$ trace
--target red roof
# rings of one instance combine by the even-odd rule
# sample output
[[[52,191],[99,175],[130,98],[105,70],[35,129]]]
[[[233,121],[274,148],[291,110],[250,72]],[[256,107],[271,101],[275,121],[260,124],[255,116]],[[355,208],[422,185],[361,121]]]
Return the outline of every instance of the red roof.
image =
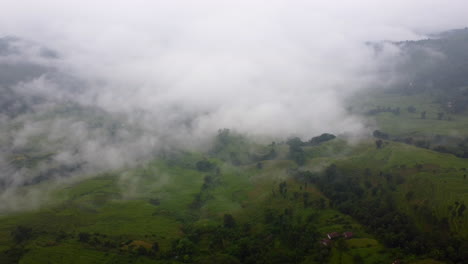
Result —
[[[343,237],[348,238],[349,238],[353,237],[353,233],[351,232],[344,232],[343,235]]]
[[[331,240],[329,239],[323,239],[319,242],[323,245],[328,246],[331,244]]]
[[[335,238],[340,237],[340,234],[336,232],[331,232],[333,233],[328,233],[327,236],[330,240],[331,239]]]

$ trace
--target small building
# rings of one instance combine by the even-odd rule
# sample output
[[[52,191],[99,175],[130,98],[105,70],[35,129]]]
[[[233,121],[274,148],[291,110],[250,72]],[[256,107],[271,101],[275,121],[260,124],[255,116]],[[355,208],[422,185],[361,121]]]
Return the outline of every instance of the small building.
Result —
[[[342,234],[345,239],[349,239],[353,237],[353,233],[348,231],[346,232],[345,232]]]
[[[323,239],[320,241],[320,245],[321,244],[328,247],[329,246],[330,246],[332,241],[329,239]]]
[[[328,233],[327,235],[328,239],[333,239],[337,238],[341,236],[338,232],[331,232],[333,233]]]

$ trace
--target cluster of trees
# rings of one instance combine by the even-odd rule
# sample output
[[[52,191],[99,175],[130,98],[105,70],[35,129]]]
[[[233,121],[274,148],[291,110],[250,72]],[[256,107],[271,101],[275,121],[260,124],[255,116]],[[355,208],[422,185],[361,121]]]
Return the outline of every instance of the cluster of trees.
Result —
[[[450,121],[453,119],[449,116],[445,116],[447,115],[443,112],[438,112],[437,115],[436,119],[439,120],[446,120]],[[422,111],[424,112],[421,112],[420,117],[422,119],[426,119],[427,116],[426,111]]]
[[[306,144],[307,145],[312,145],[310,146],[318,145],[324,142],[332,140],[336,138],[336,136],[332,134],[326,133],[324,133],[319,136],[311,138]]]
[[[448,208],[451,213],[451,215],[453,218],[458,217],[463,217],[463,215],[466,209],[466,207],[463,201],[461,202],[457,201],[453,203],[455,204],[449,206]]]
[[[215,187],[221,183],[221,172],[219,168],[215,167],[217,169],[215,169],[210,173],[206,175],[205,175],[203,184],[200,190],[195,196],[190,206],[191,209],[200,209],[206,201],[213,198],[211,192]]]
[[[251,144],[248,141],[243,135],[239,134],[228,129],[220,129],[215,139],[214,145],[210,152],[212,156],[220,159],[226,162],[230,162],[234,165],[242,165],[249,164],[253,162],[258,162],[264,160],[270,160],[275,159],[277,155],[276,150],[276,143],[272,142],[265,151],[261,151],[264,153],[253,153]]]
[[[376,138],[387,140],[391,138],[390,137],[389,134],[383,132],[379,130],[375,130],[374,132],[373,130],[373,136]]]
[[[447,113],[464,113],[468,108],[468,78],[466,74],[468,67],[466,63],[468,59],[468,29],[462,29],[443,33],[434,38],[416,41],[408,41],[395,43],[401,47],[402,54],[405,58],[402,62],[395,67],[402,83],[398,83],[394,86],[394,90],[399,91],[404,94],[408,94],[429,93],[436,96],[437,100]],[[432,55],[434,51],[443,55],[436,59]]]
[[[271,160],[277,158],[276,145],[275,141],[271,143],[266,150],[263,150],[261,154],[255,153],[251,150],[251,147],[243,136],[227,129],[219,129],[217,137],[216,135],[214,146],[210,152],[211,155],[224,161],[230,162],[235,165],[248,164],[254,162],[260,162],[264,160]],[[293,160],[299,165],[303,165],[306,160],[306,156],[302,147],[307,146],[315,146],[327,141],[335,139],[335,135],[325,133],[318,136],[314,137],[304,143],[300,138],[296,137],[291,138],[286,142],[289,147],[288,157]],[[202,161],[197,165],[197,169],[202,170],[209,170],[209,164]],[[260,164],[258,168],[262,168]]]
[[[387,112],[392,113],[395,115],[400,115],[401,112],[400,107],[393,108],[389,107],[381,107],[379,106],[378,108],[372,109],[367,112],[368,115],[376,115],[380,113],[384,113]],[[448,116],[443,112],[438,112],[436,116],[434,117],[438,120],[446,120],[450,121],[453,119],[449,116]],[[414,106],[410,106],[406,108],[409,113],[416,113],[416,109]],[[426,119],[427,115],[426,111],[422,111],[420,114],[420,118],[422,119]]]
[[[299,223],[295,220],[293,209],[287,208],[283,211],[278,211],[270,209],[265,210],[262,218],[255,221],[265,227],[261,231],[253,229],[249,223],[239,224],[231,214],[225,214],[223,218],[223,225],[207,227],[198,227],[188,224],[183,227],[185,236],[173,242],[171,250],[166,253],[165,257],[189,263],[216,263],[236,263],[300,263],[307,255],[322,264],[329,257],[329,249],[318,244],[320,236],[312,220]],[[199,245],[207,245],[208,248],[203,248]]]
[[[384,144],[384,140],[389,140],[393,141],[400,142],[422,148],[430,149],[438,152],[445,153],[449,153],[461,158],[468,158],[468,138],[460,138],[448,136],[438,135],[431,137],[419,137],[415,138],[411,137],[393,137],[387,133],[378,130],[373,131],[373,137],[377,138],[376,143],[376,148],[381,148]]]
[[[20,225],[15,228],[10,234],[13,241],[14,245],[9,248],[5,250],[0,252],[0,263],[19,263],[20,259],[29,251],[25,246],[28,241],[34,237],[34,234],[32,228]]]
[[[374,115],[385,112],[389,112],[394,114],[395,115],[400,115],[400,109],[401,108],[397,107],[393,109],[390,107],[384,107],[378,106],[377,108],[369,110],[367,113],[369,115]]]
[[[274,209],[265,209],[260,217],[248,222],[239,222],[234,215],[225,213],[222,218],[222,224],[217,226],[193,225],[189,218],[184,224],[182,228],[184,236],[173,241],[170,249],[162,252],[155,249],[135,248],[121,254],[130,254],[187,263],[300,263],[306,258],[311,259],[318,263],[326,263],[330,255],[330,248],[322,245],[319,242],[322,237],[314,224],[316,215],[312,214],[306,219],[297,216],[293,208],[286,206]],[[282,199],[304,202],[304,207],[314,206],[326,208],[325,200],[317,201],[312,201],[306,191],[302,192],[288,191],[288,183],[284,181],[279,183],[277,191]],[[195,211],[209,198],[211,190],[217,186],[220,176],[215,169],[211,169],[204,178],[204,182],[191,207]],[[94,240],[94,236],[90,234],[80,234],[79,239],[89,244]],[[310,178],[312,174],[305,174],[301,177]],[[121,244],[122,246],[129,245],[131,240]]]
[[[77,239],[79,242],[84,243],[99,249],[118,249],[132,242],[131,240],[122,241],[107,237],[108,236],[104,234],[96,233],[80,232]]]
[[[82,243],[93,247],[98,250],[105,250],[103,251],[114,250],[120,254],[128,255],[141,256],[145,256],[155,258],[159,258],[160,248],[158,242],[153,242],[150,247],[145,247],[141,245],[137,245],[133,244],[134,241],[130,239],[126,239],[123,237],[118,238],[114,237],[109,237],[104,234],[96,233],[80,232],[78,235],[77,240]],[[64,234],[65,237],[73,237],[72,235]]]
[[[11,235],[15,243],[19,244],[24,242],[32,238],[32,228],[19,225],[21,226],[17,226],[11,233]]]
[[[220,159],[226,162],[229,162],[235,165],[247,164],[251,162],[250,145],[247,139],[242,135],[228,129],[220,129],[215,139],[214,145],[210,152],[211,155]]]
[[[252,162],[257,162],[265,160],[272,160],[276,158],[277,156],[276,148],[276,144],[277,143],[273,142],[269,145],[269,150],[267,150],[267,152],[263,154],[260,154],[252,153],[250,157]]]
[[[296,137],[288,140],[287,143],[289,146],[289,151],[288,155],[290,159],[294,161],[299,165],[304,165],[306,160],[306,156],[304,151],[301,147],[305,145],[301,140],[300,138]]]
[[[328,141],[335,139],[336,137],[335,135],[327,133],[324,133],[318,136],[314,137],[313,136],[310,140],[303,142],[300,138],[296,137],[295,137],[288,139],[287,143],[288,145],[303,146],[315,146]]]
[[[215,167],[216,169],[216,164],[213,163],[205,159],[197,162],[196,165],[197,170],[204,172],[207,172],[213,170]]]
[[[295,161],[298,165],[304,165],[306,160],[306,156],[304,151],[301,147],[308,146],[315,146],[320,144],[324,142],[332,140],[336,138],[336,136],[332,134],[324,133],[319,136],[311,138],[308,142],[303,142],[300,138],[296,137],[291,138],[286,142],[289,146],[289,151],[288,155],[290,159]]]
[[[417,111],[415,107],[411,105],[412,106],[408,106],[407,109],[407,111],[410,113],[416,113],[416,111]]]
[[[468,258],[467,252],[468,246],[467,241],[460,240],[448,235],[449,232],[448,227],[438,220],[434,224],[437,228],[430,233],[422,232],[418,229],[411,218],[398,210],[392,197],[393,182],[399,183],[398,179],[390,175],[386,178],[389,185],[381,184],[378,186],[374,186],[370,183],[364,184],[364,177],[348,176],[335,165],[330,165],[321,176],[313,175],[307,179],[318,186],[321,191],[330,199],[331,205],[344,213],[352,216],[366,226],[386,245],[393,248],[400,248],[408,253],[420,255],[425,254],[431,257],[445,260],[449,260],[455,263],[462,263],[463,260]]]
[[[19,225],[10,234],[14,244],[8,249],[0,252],[0,263],[18,263],[21,259],[29,250],[30,241],[37,237],[40,233],[41,236],[45,234],[49,237],[55,237],[55,241],[49,241],[47,245],[55,245],[67,239],[70,240],[75,240],[86,245],[100,251],[112,251],[123,256],[128,256],[129,258],[137,256],[144,256],[154,258],[159,258],[160,252],[158,242],[151,243],[149,248],[132,244],[133,240],[126,239],[123,237],[110,237],[104,234],[96,233],[81,232],[77,234],[69,233],[62,231],[51,233],[40,232],[29,227]]]

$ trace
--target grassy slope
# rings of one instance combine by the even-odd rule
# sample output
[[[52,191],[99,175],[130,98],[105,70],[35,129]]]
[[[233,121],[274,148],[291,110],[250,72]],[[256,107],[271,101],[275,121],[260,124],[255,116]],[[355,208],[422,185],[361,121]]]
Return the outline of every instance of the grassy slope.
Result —
[[[287,169],[295,166],[294,162],[282,160],[265,161],[263,169],[259,170],[253,165],[238,167],[222,165],[222,183],[212,191],[212,197],[196,212],[188,207],[202,186],[204,174],[197,171],[187,165],[198,157],[189,155],[184,158],[185,162],[174,164],[157,160],[141,168],[113,174],[104,175],[73,184],[54,193],[55,197],[63,202],[51,207],[47,207],[33,212],[19,213],[0,218],[1,245],[4,249],[12,245],[9,234],[14,227],[20,225],[31,227],[34,231],[34,238],[25,245],[31,250],[23,257],[21,263],[103,263],[115,261],[119,264],[129,260],[116,250],[100,251],[83,243],[77,242],[77,234],[81,232],[99,233],[114,241],[141,240],[150,243],[157,241],[163,250],[169,249],[171,241],[182,236],[181,224],[194,218],[196,225],[221,225],[223,213],[232,213],[239,222],[252,224],[255,230],[261,231],[263,227],[256,221],[267,207],[281,212],[285,208],[294,208],[296,215],[304,221],[309,215],[314,214],[320,231],[324,234],[331,231],[345,231],[351,228],[358,236],[369,239],[372,247],[353,245],[347,254],[360,254],[364,257],[389,261],[389,256],[377,242],[354,220],[332,209],[320,210],[312,208],[304,209],[302,203],[293,200],[270,195],[278,188],[279,181],[287,180],[289,193],[302,190],[310,192],[312,201],[324,197],[312,186],[304,187],[288,179]],[[57,242],[56,238],[61,230],[73,235]],[[143,263],[150,260],[146,257],[134,258],[130,263]],[[161,203],[155,206],[148,201],[157,198]],[[200,217],[195,219],[194,214]]]
[[[398,94],[374,92],[367,96],[360,97],[359,102],[360,107],[355,110],[362,113],[378,107],[390,107],[393,109],[400,107],[400,115],[396,115],[387,112],[378,114],[374,116],[379,129],[395,136],[432,136],[436,135],[457,136],[461,136],[468,135],[468,116],[465,114],[450,114],[437,103],[434,100],[430,95],[416,95],[406,96]],[[437,114],[444,111],[446,120],[437,120]],[[410,113],[406,110],[410,105],[416,108],[416,113]],[[421,119],[421,112],[426,111],[426,119]],[[446,119],[450,117],[451,121]]]
[[[468,180],[464,180],[464,175],[468,174],[468,160],[457,158],[449,154],[443,154],[402,144],[393,143],[377,151],[370,141],[366,150],[358,157],[353,157],[347,165],[352,170],[368,168],[372,169],[375,176],[380,171],[393,173],[402,175],[406,182],[398,187],[395,195],[401,208],[415,217],[414,208],[419,207],[431,208],[433,215],[440,219],[447,217],[452,231],[456,234],[468,238],[468,217],[465,213],[463,217],[454,217],[453,212],[460,206],[455,202],[462,202],[466,205],[468,201]],[[458,137],[464,138],[468,133],[468,114],[447,114],[445,109],[435,102],[431,95],[415,95],[407,96],[395,93],[387,93],[375,92],[361,102],[361,107],[358,111],[365,112],[378,106],[395,108],[399,107],[401,111],[400,115],[395,115],[391,113],[380,113],[374,116],[379,129],[393,136],[411,137],[416,136],[433,136],[438,135]],[[446,112],[445,120],[437,120],[438,112]],[[413,105],[416,109],[416,113],[408,113],[407,108]],[[427,112],[426,119],[420,119],[422,110]],[[406,195],[412,191],[410,200]],[[422,227],[424,220],[419,216]],[[450,122],[447,117],[451,118]]]
[[[233,166],[218,160],[211,160],[220,166],[222,173],[221,182],[209,192],[211,196],[198,210],[189,209],[196,194],[200,192],[205,174],[196,170],[194,164],[203,157],[200,153],[186,154],[182,158],[167,161],[157,160],[139,168],[120,172],[111,173],[82,181],[56,191],[52,196],[54,203],[39,210],[0,217],[0,250],[4,250],[13,245],[9,234],[15,226],[22,225],[33,227],[34,239],[25,246],[31,250],[24,256],[21,263],[107,263],[143,263],[151,260],[145,257],[133,258],[120,254],[118,249],[105,251],[77,242],[77,234],[81,232],[100,233],[115,241],[139,240],[151,243],[158,241],[163,251],[169,249],[172,241],[184,235],[181,227],[184,223],[194,221],[194,225],[209,226],[221,225],[224,213],[231,213],[239,222],[252,224],[256,230],[261,231],[263,227],[257,222],[266,208],[280,211],[291,207],[302,220],[314,214],[320,232],[324,234],[331,231],[343,231],[351,229],[357,234],[357,238],[348,241],[348,250],[344,252],[333,251],[331,263],[352,263],[353,255],[363,256],[365,263],[385,263],[392,260],[386,249],[375,240],[354,220],[331,209],[320,210],[312,208],[304,209],[301,202],[281,198],[274,194],[280,182],[286,180],[289,194],[303,190],[309,192],[313,200],[325,198],[314,186],[301,186],[290,179],[288,171],[297,166],[291,161],[286,160],[287,146],[278,144],[278,160],[262,162],[264,169],[258,170],[255,164]],[[362,176],[367,167],[371,172],[369,178],[373,185],[385,184],[386,180],[380,176],[380,172],[404,177],[403,183],[395,184],[394,196],[399,207],[419,221],[421,228],[428,228],[415,210],[415,205],[433,208],[433,214],[439,218],[448,216],[451,229],[463,237],[468,237],[468,213],[461,217],[450,217],[456,202],[468,203],[468,180],[463,180],[464,168],[468,167],[466,160],[403,144],[390,142],[377,151],[373,140],[351,146],[339,139],[317,146],[304,148],[308,159],[302,169],[319,171],[334,162],[352,174]],[[390,113],[382,113],[375,116],[380,129],[395,135],[468,134],[468,119],[462,116],[453,116],[453,121],[435,120],[436,113],[441,110],[427,98],[405,97],[386,95],[371,102],[371,106],[401,107],[401,113],[398,117]],[[60,231],[71,232],[72,236],[55,243],[57,235]],[[419,113],[408,113],[405,108],[413,104]],[[422,110],[427,111],[428,118],[424,120],[418,119]],[[411,199],[407,198],[408,192],[413,192]],[[157,200],[159,205],[152,204],[151,200]]]

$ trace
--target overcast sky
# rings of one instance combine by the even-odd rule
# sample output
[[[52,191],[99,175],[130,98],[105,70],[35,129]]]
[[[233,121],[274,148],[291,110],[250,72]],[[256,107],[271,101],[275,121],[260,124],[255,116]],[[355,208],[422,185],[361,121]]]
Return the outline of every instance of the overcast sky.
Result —
[[[306,1],[251,0],[247,1],[177,1],[59,0],[2,1],[0,12],[0,35],[14,35],[40,43],[58,51],[63,62],[62,67],[95,84],[90,94],[82,100],[116,111],[129,111],[138,107],[154,113],[154,124],[167,127],[166,119],[179,120],[190,114],[195,120],[193,128],[200,134],[226,126],[253,133],[280,135],[294,134],[308,136],[327,131],[336,133],[361,130],[362,126],[358,118],[347,114],[341,101],[354,91],[375,85],[374,71],[379,63],[365,45],[364,41],[418,39],[424,38],[426,33],[468,26],[468,1],[460,0]]]

